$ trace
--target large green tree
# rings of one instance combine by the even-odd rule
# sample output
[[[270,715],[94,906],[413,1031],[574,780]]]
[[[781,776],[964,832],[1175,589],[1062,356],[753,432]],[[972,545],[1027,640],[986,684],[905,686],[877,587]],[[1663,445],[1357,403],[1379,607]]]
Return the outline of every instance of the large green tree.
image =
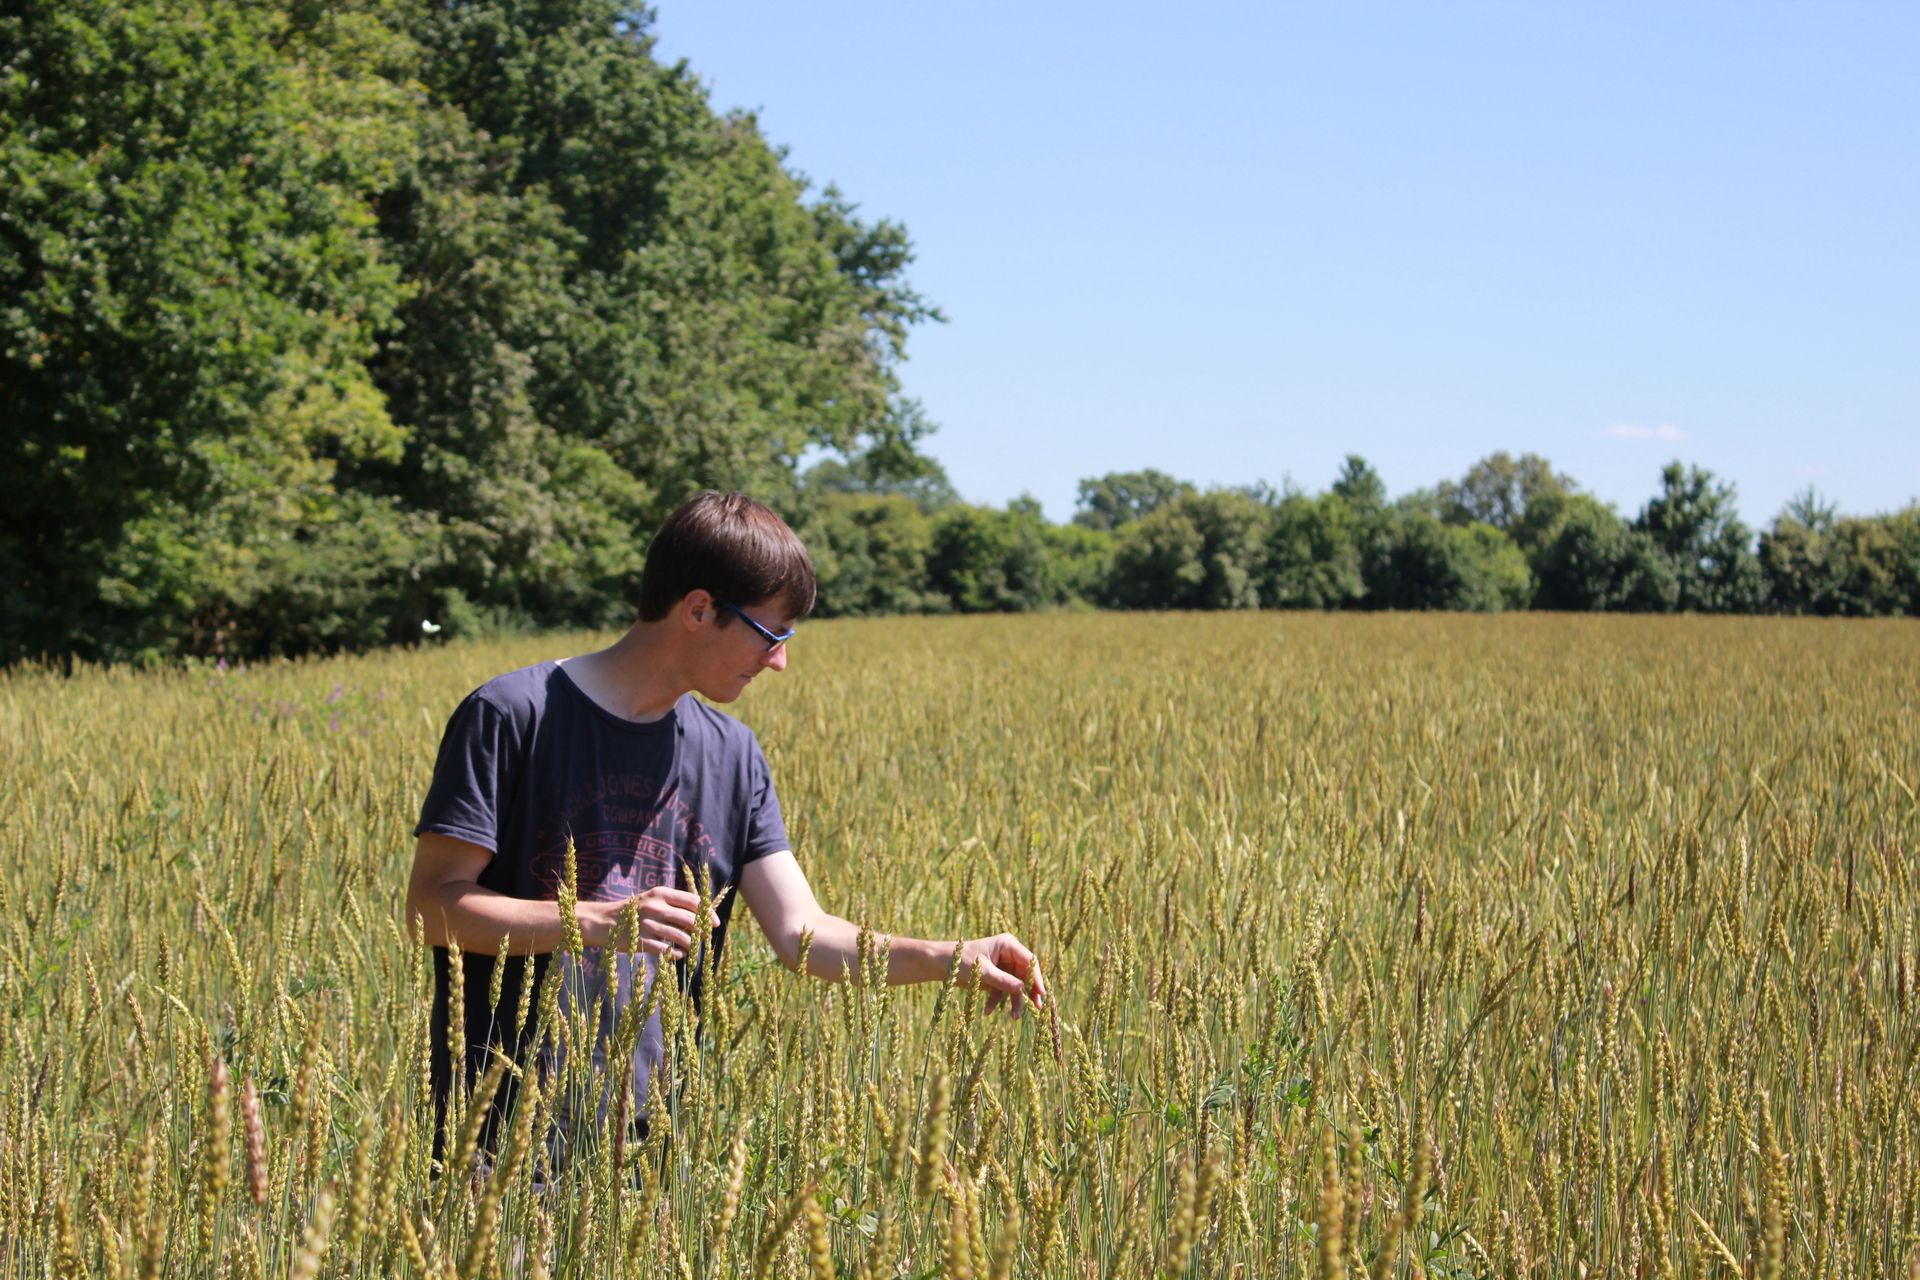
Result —
[[[909,497],[898,494],[846,493],[836,494],[821,504],[802,530],[816,570],[818,592],[815,614],[822,617],[853,616],[946,611],[952,607],[948,596],[929,587],[927,561],[933,546],[934,523]]]
[[[1662,470],[1662,492],[1647,503],[1632,527],[1650,538],[1672,563],[1677,589],[1677,608],[1695,612],[1751,612],[1762,604],[1766,584],[1753,550],[1751,532],[1737,517],[1734,486],[1715,482],[1713,473],[1696,466],[1684,467],[1677,460]]]
[[[1587,494],[1564,494],[1547,503],[1535,503],[1531,510],[1545,519],[1534,539],[1530,557],[1536,583],[1534,608],[1568,611],[1670,612],[1679,600],[1678,575],[1674,563],[1645,532],[1632,528],[1609,506]]]
[[[1262,592],[1263,603],[1278,608],[1333,609],[1356,605],[1366,593],[1361,570],[1361,548],[1368,531],[1345,499],[1333,491],[1316,495],[1287,491],[1274,503],[1265,559]]]
[[[1150,468],[1139,472],[1109,473],[1100,477],[1080,480],[1076,505],[1080,508],[1073,517],[1073,523],[1085,528],[1112,531],[1144,517],[1176,500],[1197,493],[1195,485]]]
[[[715,115],[690,70],[653,59],[644,14],[598,0],[114,5],[26,0],[0,14],[0,464],[27,478],[0,510],[0,659],[42,651],[114,656],[328,647],[417,634],[421,622],[605,623],[625,618],[649,530],[670,505],[703,484],[746,489],[802,516],[797,461],[809,446],[901,466],[925,428],[893,378],[908,325],[933,314],[899,279],[911,255],[901,227],[862,221],[833,189],[812,198],[747,116]]]
[[[926,564],[928,585],[957,612],[1022,612],[1077,603],[1091,595],[1104,571],[1105,543],[1101,534],[1073,526],[1049,525],[1035,499],[1024,497],[1011,502],[1005,510],[962,505],[945,510],[934,520]]]
[[[1920,613],[1920,507],[1911,506],[1897,514],[1865,517],[1841,516],[1834,504],[1821,501],[1811,490],[1795,498],[1760,538],[1759,559],[1767,577],[1771,606],[1789,614],[1867,616]]]
[[[1490,612],[1527,607],[1533,593],[1530,571],[1522,551],[1503,531],[1479,522],[1463,525],[1445,524],[1420,502],[1399,504],[1389,510],[1367,547],[1361,564],[1367,602],[1375,607],[1404,610],[1457,610]]]
[[[1239,609],[1258,608],[1271,518],[1268,508],[1257,499],[1241,491],[1221,489],[1198,494],[1189,490],[1122,527],[1116,540],[1107,592],[1107,602],[1123,608]]]
[[[1498,451],[1474,464],[1459,482],[1443,481],[1434,492],[1441,519],[1449,524],[1466,525],[1477,522],[1502,530],[1527,549],[1536,543],[1558,501],[1572,491],[1572,479],[1556,472],[1545,458],[1528,452],[1516,459],[1504,451]]]
[[[10,478],[0,517],[0,659],[40,651],[111,655],[246,643],[249,606],[276,591],[327,612],[363,593],[340,563],[380,557],[410,541],[406,521],[387,500],[335,489],[337,467],[397,460],[404,442],[364,364],[406,292],[397,270],[382,254],[369,202],[413,147],[414,103],[380,68],[397,41],[382,24],[348,13],[305,24],[263,5],[26,0],[0,12],[0,467]]]

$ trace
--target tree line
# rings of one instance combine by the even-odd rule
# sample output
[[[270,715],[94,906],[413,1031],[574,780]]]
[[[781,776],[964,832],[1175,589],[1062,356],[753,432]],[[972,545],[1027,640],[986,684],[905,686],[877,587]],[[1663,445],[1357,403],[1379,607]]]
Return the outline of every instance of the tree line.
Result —
[[[1112,474],[1080,483],[1078,511],[1067,526],[1050,525],[1030,498],[996,509],[962,504],[935,477],[901,485],[828,461],[806,475],[815,500],[804,528],[822,580],[820,612],[830,616],[916,611],[1008,611],[1081,606],[1129,609],[1284,609],[1515,610],[1811,614],[1861,616],[1920,614],[1920,505],[1880,516],[1846,517],[1810,490],[1790,503],[1757,539],[1735,510],[1735,490],[1707,471],[1675,462],[1662,470],[1659,491],[1633,517],[1624,517],[1537,456],[1499,453],[1476,463],[1463,477],[1390,500],[1375,469],[1352,455],[1322,493],[1262,485],[1204,490],[1155,470]]]
[[[1086,481],[1074,520],[1053,526],[1030,499],[999,509],[961,503],[919,444],[932,428],[896,379],[910,326],[940,317],[907,283],[908,234],[791,171],[749,115],[715,113],[692,70],[655,59],[647,12],[604,0],[18,0],[0,12],[0,662],[47,655],[113,660],[322,651],[505,628],[623,625],[629,619],[647,534],[673,505],[701,486],[748,490],[785,514],[816,552],[825,616],[1059,608],[1515,608],[1916,613],[1915,513],[1848,519],[1808,497],[1753,543],[1723,485],[1677,466],[1638,516],[1623,519],[1535,458],[1491,457],[1459,482],[1390,501],[1372,470],[1355,458],[1326,492],[1196,488],[1152,471]]]

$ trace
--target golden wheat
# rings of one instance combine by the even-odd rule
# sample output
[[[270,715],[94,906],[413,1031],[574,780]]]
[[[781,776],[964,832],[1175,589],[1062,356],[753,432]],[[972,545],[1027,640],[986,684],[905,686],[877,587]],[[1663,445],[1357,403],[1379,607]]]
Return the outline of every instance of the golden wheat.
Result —
[[[597,642],[558,636],[248,669],[0,673],[0,1276],[685,1276],[1074,1276],[1142,1273],[1261,1276],[1900,1275],[1920,1265],[1920,857],[1920,623],[1752,619],[1257,615],[1063,616],[813,623],[794,644],[794,667],[737,705],[771,757],[795,846],[826,906],[866,926],[851,987],[789,975],[748,927],[704,970],[699,1008],[671,981],[653,984],[670,1052],[644,1105],[574,1052],[551,1081],[529,1071],[495,1151],[479,1151],[488,1104],[512,1063],[463,1079],[439,1162],[426,1078],[431,968],[400,922],[410,829],[446,714],[487,675]],[[876,985],[890,932],[949,938],[1006,929],[1041,954],[1054,1000],[1016,1022],[988,1017],[974,974],[915,992]],[[594,1026],[527,982],[500,1020],[583,1046]],[[556,1117],[645,1107],[647,1141],[555,1144]]]

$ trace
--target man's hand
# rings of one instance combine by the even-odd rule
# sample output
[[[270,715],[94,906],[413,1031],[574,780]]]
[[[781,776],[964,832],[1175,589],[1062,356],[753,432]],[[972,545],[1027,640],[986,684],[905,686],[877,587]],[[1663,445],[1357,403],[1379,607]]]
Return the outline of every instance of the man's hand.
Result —
[[[476,882],[494,855],[486,849],[455,837],[428,833],[419,837],[409,883],[407,905],[409,923],[417,922],[423,941],[440,947],[456,941],[466,951],[487,954],[545,954],[566,945],[556,901],[517,899],[482,887]],[[621,913],[631,901],[638,917],[636,952],[683,958],[692,946],[699,898],[691,892],[663,885],[623,900],[578,902],[576,914],[584,943],[594,946],[609,946],[616,932]]]
[[[1036,1007],[1045,1001],[1046,991],[1035,957],[1013,934],[1005,933],[966,942],[961,949],[960,968],[962,981],[978,962],[980,983],[989,993],[985,1009],[991,1014],[1004,1002],[1010,1002],[1009,1015],[1018,1018],[1022,1012],[1031,983],[1031,997]]]
[[[695,893],[662,885],[627,899],[578,903],[578,914],[583,940],[590,946],[609,946],[616,934],[619,917],[630,902],[635,905],[639,922],[637,952],[683,959],[692,945],[699,899]]]

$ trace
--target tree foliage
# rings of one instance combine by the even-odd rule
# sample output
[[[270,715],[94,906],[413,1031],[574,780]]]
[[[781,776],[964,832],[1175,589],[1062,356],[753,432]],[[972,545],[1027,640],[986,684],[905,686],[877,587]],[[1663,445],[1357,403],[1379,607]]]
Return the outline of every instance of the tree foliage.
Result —
[[[252,622],[245,607],[271,597],[302,609],[301,626],[353,630],[369,592],[349,566],[404,550],[412,531],[386,501],[335,487],[339,467],[394,465],[407,433],[390,415],[366,365],[408,288],[380,248],[370,197],[397,178],[395,157],[410,150],[415,109],[398,85],[372,70],[398,43],[381,24],[350,13],[307,25],[260,6],[28,1],[0,15],[0,466],[32,483],[11,485],[0,521],[0,657],[33,648],[101,653],[216,647]]]
[[[1531,575],[1522,551],[1504,532],[1484,523],[1448,524],[1416,505],[1381,523],[1369,542],[1362,567],[1367,602],[1375,607],[1405,610],[1450,610],[1493,612],[1526,607],[1532,595]]]
[[[1678,607],[1689,612],[1745,612],[1757,608],[1765,596],[1760,566],[1751,548],[1752,534],[1736,515],[1734,486],[1715,483],[1712,472],[1674,462],[1662,470],[1662,493],[1651,499],[1633,524],[1636,531],[1646,534],[1668,558],[1675,571]]]
[[[1269,512],[1259,501],[1233,489],[1198,493],[1187,485],[1186,490],[1124,527],[1116,538],[1107,602],[1122,608],[1246,609],[1259,607]]]
[[[1551,610],[1653,612],[1672,611],[1678,604],[1678,570],[1646,533],[1632,528],[1610,507],[1586,494],[1568,494],[1556,500],[1531,553],[1536,586],[1535,606]]]
[[[1501,450],[1474,464],[1459,482],[1443,481],[1435,490],[1440,519],[1451,525],[1485,524],[1508,534],[1524,547],[1532,547],[1560,500],[1574,488],[1571,478],[1554,472],[1547,460],[1530,452],[1517,459]]]
[[[1003,510],[962,505],[949,510],[935,521],[927,563],[928,584],[960,612],[1020,612],[1071,604],[1084,598],[1095,584],[1100,547],[1079,529],[1055,527],[1045,520],[1037,501],[1019,498]]]
[[[1073,523],[1086,528],[1110,531],[1145,517],[1179,499],[1193,495],[1197,492],[1193,485],[1151,468],[1139,472],[1117,473],[1082,480],[1079,485],[1078,502],[1080,509],[1073,518]]]
[[[1660,492],[1632,522],[1536,457],[1497,454],[1475,465],[1463,479],[1391,500],[1376,469],[1351,455],[1327,490],[1312,494],[1293,486],[1207,490],[1149,471],[1090,478],[1080,484],[1084,509],[1068,527],[1048,526],[1029,502],[1001,511],[961,504],[943,484],[938,502],[916,502],[861,479],[844,463],[823,464],[808,475],[818,513],[804,531],[822,569],[822,612],[1005,611],[1093,604],[1126,609],[1370,609],[1500,611],[1527,608],[1587,612],[1754,611],[1873,615],[1920,612],[1920,506],[1888,516],[1842,517],[1810,497],[1794,503],[1761,538],[1757,557],[1732,507],[1732,491],[1698,469],[1667,467]]]
[[[645,13],[602,0],[347,0],[343,3],[19,0],[0,12],[0,465],[11,480],[0,508],[0,663],[44,653],[106,659],[305,652],[502,627],[624,623],[649,532],[671,506],[702,485],[749,490],[786,514],[815,551],[824,615],[1078,607],[1669,610],[1865,615],[1920,612],[1920,510],[1851,518],[1807,495],[1754,542],[1729,485],[1676,462],[1630,522],[1533,454],[1496,453],[1434,489],[1394,499],[1367,460],[1350,455],[1326,491],[1202,488],[1152,469],[1086,478],[1072,522],[1056,527],[1026,498],[1001,509],[965,504],[921,446],[933,427],[895,379],[910,326],[938,316],[904,281],[912,247],[900,225],[868,220],[834,187],[813,194],[747,115],[716,114],[691,70],[654,59]]]
[[[1347,499],[1332,491],[1314,497],[1292,490],[1280,496],[1272,507],[1262,579],[1263,603],[1276,608],[1333,609],[1355,606],[1366,596],[1360,552],[1368,530]]]
[[[655,62],[643,19],[603,0],[486,0],[455,6],[372,0],[335,7],[27,0],[0,15],[0,463],[35,482],[11,492],[0,516],[0,659],[47,651],[103,657],[319,649],[417,635],[421,625],[608,623],[626,618],[649,528],[685,494],[706,484],[749,490],[799,515],[798,459],[809,447],[872,460],[898,474],[927,428],[894,379],[909,324],[935,315],[902,281],[911,252],[902,227],[864,221],[832,187],[813,199],[748,116],[717,116],[690,70]]]
[[[1759,559],[1769,586],[1772,605],[1783,613],[1854,616],[1868,616],[1920,612],[1920,506],[1911,506],[1891,517],[1871,518],[1844,517],[1810,491],[1794,500],[1759,541]]]

